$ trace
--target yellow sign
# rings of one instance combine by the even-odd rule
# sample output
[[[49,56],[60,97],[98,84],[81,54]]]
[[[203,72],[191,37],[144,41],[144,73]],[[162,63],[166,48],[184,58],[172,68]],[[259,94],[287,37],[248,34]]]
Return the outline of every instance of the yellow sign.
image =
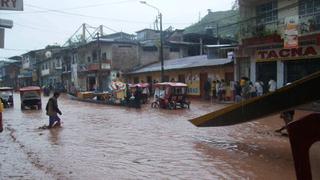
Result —
[[[187,82],[188,87],[188,91],[187,94],[190,95],[194,95],[199,96],[200,94],[200,82],[198,81],[193,81],[188,83]]]

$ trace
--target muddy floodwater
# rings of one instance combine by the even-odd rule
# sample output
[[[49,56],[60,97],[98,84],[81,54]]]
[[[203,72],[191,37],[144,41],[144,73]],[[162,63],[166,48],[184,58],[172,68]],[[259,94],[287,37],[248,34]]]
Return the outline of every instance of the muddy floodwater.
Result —
[[[91,104],[70,100],[65,96],[59,97],[59,106],[63,113],[61,117],[63,123],[62,128],[47,130],[37,129],[48,122],[48,118],[45,113],[45,104],[49,98],[43,97],[42,102],[43,111],[31,110],[21,111],[19,96],[15,94],[15,108],[7,109],[3,112],[5,130],[0,135],[0,179],[211,179],[295,179],[294,167],[288,138],[273,132],[283,124],[278,115],[235,126],[212,128],[198,128],[190,124],[187,120],[223,107],[226,105],[212,105],[208,102],[192,101],[191,108],[182,110],[165,110],[153,109],[148,105],[143,105],[142,109],[134,109],[112,106]],[[305,112],[298,112],[298,116],[307,113]]]

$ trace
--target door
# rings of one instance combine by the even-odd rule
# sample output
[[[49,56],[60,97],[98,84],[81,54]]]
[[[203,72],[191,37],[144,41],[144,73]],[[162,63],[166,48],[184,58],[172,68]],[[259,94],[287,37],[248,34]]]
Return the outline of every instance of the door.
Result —
[[[204,86],[208,79],[208,74],[206,73],[200,73],[200,96],[201,98],[205,98],[205,93]]]

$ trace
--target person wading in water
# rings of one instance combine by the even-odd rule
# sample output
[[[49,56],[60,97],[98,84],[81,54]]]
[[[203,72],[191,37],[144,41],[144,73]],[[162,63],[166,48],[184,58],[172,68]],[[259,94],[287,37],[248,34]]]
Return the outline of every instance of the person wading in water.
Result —
[[[53,96],[49,99],[47,104],[46,107],[47,114],[49,117],[49,124],[48,128],[51,128],[55,126],[61,126],[60,119],[57,114],[63,115],[62,114],[60,110],[59,111],[57,100],[60,94],[58,92],[54,92]],[[57,122],[56,124],[54,123]]]

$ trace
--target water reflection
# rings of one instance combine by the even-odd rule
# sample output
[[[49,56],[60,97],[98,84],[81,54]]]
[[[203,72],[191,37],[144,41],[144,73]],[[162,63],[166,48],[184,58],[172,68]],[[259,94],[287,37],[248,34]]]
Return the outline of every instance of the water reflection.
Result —
[[[53,128],[49,129],[49,134],[48,138],[52,145],[58,145],[62,144],[60,142],[60,136],[62,129],[62,127],[58,128]]]

